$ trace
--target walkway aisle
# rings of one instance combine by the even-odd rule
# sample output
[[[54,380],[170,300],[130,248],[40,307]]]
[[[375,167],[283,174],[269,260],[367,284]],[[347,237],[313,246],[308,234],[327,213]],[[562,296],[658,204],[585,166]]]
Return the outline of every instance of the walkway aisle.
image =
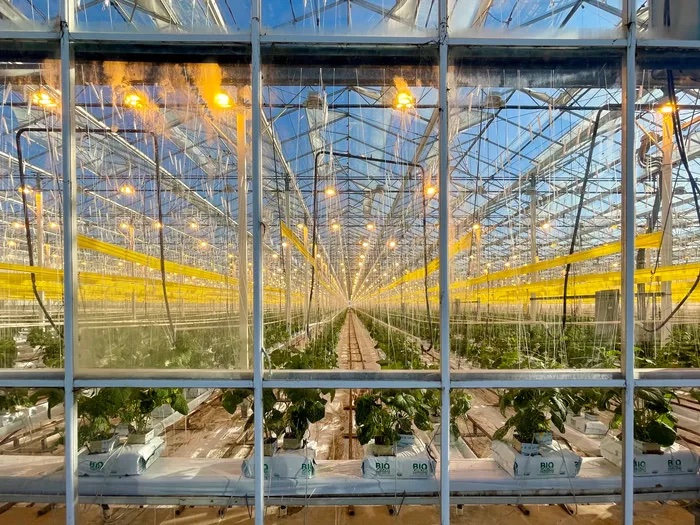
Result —
[[[317,459],[348,459],[348,439],[344,436],[348,435],[348,410],[350,394],[349,390],[337,390],[333,400],[328,402],[324,419],[311,426],[310,431],[311,440],[317,441]],[[361,352],[366,370],[381,370],[377,362],[378,356],[371,338],[365,327],[352,311],[348,311],[345,323],[341,329],[337,351],[338,357],[338,369],[343,370],[350,370],[351,353],[352,351],[352,370],[363,370],[358,350]],[[354,439],[352,459],[358,459],[362,457],[362,447]],[[352,332],[351,323],[353,324],[355,338]]]

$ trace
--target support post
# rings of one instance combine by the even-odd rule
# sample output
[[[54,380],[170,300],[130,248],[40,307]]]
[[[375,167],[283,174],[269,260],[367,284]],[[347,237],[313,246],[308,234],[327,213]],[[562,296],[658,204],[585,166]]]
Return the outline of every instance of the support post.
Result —
[[[260,30],[261,0],[252,0],[251,5],[251,48],[252,134],[252,194],[253,272],[253,370],[254,404],[257,408],[254,412],[254,471],[255,487],[254,494],[255,514],[254,525],[264,525],[264,471],[263,442],[263,413],[261,409],[263,396],[262,355],[263,335],[263,283],[262,192],[263,188],[262,173],[262,143],[261,122],[262,118],[261,97],[261,61]]]
[[[135,229],[133,223],[128,223],[128,233],[129,249],[135,252]],[[135,291],[136,290],[132,289],[131,294],[131,309],[132,319],[136,320],[136,304]],[[135,268],[133,260],[132,262],[129,262],[129,274],[133,281],[135,274]],[[179,277],[182,279],[182,276]]]
[[[61,6],[60,62],[61,66],[61,137],[63,209],[63,266],[64,312],[63,334],[64,350],[64,393],[65,445],[64,471],[65,479],[65,525],[76,525],[78,505],[78,423],[77,402],[74,393],[74,380],[76,361],[75,354],[78,330],[77,317],[78,280],[77,265],[77,187],[75,145],[75,65],[73,51],[70,41],[69,31],[73,27],[74,11],[74,4],[72,0],[63,0]]]
[[[635,164],[635,107],[636,85],[636,6],[634,0],[623,0],[623,26],[626,30],[627,44],[622,66],[622,144],[621,187],[622,191],[621,286],[621,303],[622,311],[621,334],[621,371],[625,381],[623,412],[622,483],[622,524],[633,525],[634,497],[634,383],[634,282],[635,260],[634,248],[635,230],[635,197],[636,187]]]
[[[238,173],[238,240],[239,284],[239,327],[240,353],[239,364],[244,368],[250,368],[250,363],[248,336],[248,269],[247,214],[246,139],[246,111],[238,111],[237,116],[237,151]]]
[[[482,245],[481,239],[482,231],[482,226],[479,224],[475,231],[475,252],[476,270],[474,273],[475,277],[479,277],[483,274],[482,265],[481,253]],[[475,317],[478,322],[481,318],[481,301],[480,297],[477,297],[476,304],[476,313]],[[482,285],[477,285],[476,288],[477,292],[481,287]]]
[[[447,0],[439,0],[438,6],[439,32],[439,91],[438,96],[440,120],[438,130],[439,164],[439,289],[440,330],[441,410],[440,459],[440,525],[450,525],[450,482],[449,478],[450,446],[450,297],[449,289],[450,279],[449,241],[450,225],[450,185],[449,166],[448,89],[447,81],[448,63],[448,17]]]
[[[662,151],[661,188],[661,211],[662,239],[660,259],[661,266],[669,266],[673,264],[673,233],[672,200],[673,185],[672,181],[674,126],[672,113],[664,113],[662,119]],[[661,302],[660,321],[662,322],[670,317],[673,308],[671,282],[664,280],[661,284]],[[662,345],[670,339],[671,333],[671,323],[669,322],[659,329],[659,338]]]
[[[311,316],[311,304],[308,299],[310,294],[310,263],[305,258],[303,262],[304,272],[304,309],[303,313],[305,322],[310,322]],[[303,232],[303,243],[305,249],[309,250],[308,241],[309,231],[305,221],[302,228]]]
[[[531,177],[530,194],[530,264],[535,264],[538,258],[537,253],[537,202],[536,179],[534,175]],[[535,320],[537,317],[538,302],[537,304],[536,294],[532,293],[530,299],[530,306],[529,313],[530,319]],[[533,272],[531,278],[531,282],[535,283],[538,279],[538,275],[537,272]]]
[[[287,330],[290,337],[292,336],[292,316],[291,293],[291,285],[292,262],[291,247],[288,245],[286,250],[284,250],[285,270],[285,298],[286,318]],[[289,228],[291,214],[290,195],[291,191],[289,178],[288,175],[285,179],[285,222]]]

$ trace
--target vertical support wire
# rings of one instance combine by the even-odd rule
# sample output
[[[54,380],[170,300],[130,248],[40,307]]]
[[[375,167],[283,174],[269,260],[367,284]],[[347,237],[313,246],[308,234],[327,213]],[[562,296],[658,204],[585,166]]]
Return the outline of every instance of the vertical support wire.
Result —
[[[63,187],[63,221],[64,243],[63,250],[64,322],[64,399],[65,433],[64,464],[65,474],[65,502],[66,506],[65,523],[69,525],[76,525],[78,508],[78,486],[77,465],[78,443],[78,424],[77,403],[74,395],[75,351],[77,339],[77,301],[78,293],[77,264],[77,190],[75,144],[75,79],[74,58],[70,40],[69,30],[73,27],[74,13],[73,0],[63,0],[61,6],[60,64],[61,68],[61,143]]]
[[[447,82],[448,60],[448,17],[447,0],[439,0],[438,14],[439,26],[439,132],[438,140],[439,146],[439,301],[440,320],[441,395],[440,486],[440,521],[442,525],[450,525],[450,487],[449,472],[450,450],[450,336],[449,323],[450,319],[449,270],[450,179],[449,174],[448,89]]]
[[[622,137],[621,143],[622,151],[621,179],[622,195],[622,232],[621,297],[622,301],[621,352],[621,371],[625,380],[623,415],[622,485],[623,525],[633,525],[634,495],[634,363],[634,282],[635,260],[634,252],[635,222],[635,121],[636,73],[636,6],[634,0],[623,0],[623,25],[626,31],[627,45],[622,65],[622,119],[621,123]]]
[[[252,163],[252,192],[253,276],[253,356],[254,378],[254,458],[255,494],[255,525],[264,525],[263,410],[262,352],[263,338],[263,288],[262,189],[261,110],[261,69],[260,24],[261,0],[253,0],[252,5],[251,31],[252,49],[252,77],[251,81],[252,95],[252,138],[251,143]]]

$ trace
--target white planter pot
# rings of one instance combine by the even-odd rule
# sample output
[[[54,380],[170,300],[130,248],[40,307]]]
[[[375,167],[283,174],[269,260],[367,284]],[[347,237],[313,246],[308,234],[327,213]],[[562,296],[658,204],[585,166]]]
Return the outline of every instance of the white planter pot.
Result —
[[[379,445],[374,442],[371,446],[372,455],[377,456],[395,456],[394,445]]]
[[[635,453],[644,454],[662,454],[662,448],[659,444],[655,443],[643,442],[635,439],[634,443],[634,447]]]
[[[535,436],[535,440],[538,444],[545,445],[551,445],[553,440],[553,437],[552,432],[541,432],[539,433],[535,433],[534,438]]]
[[[276,453],[278,449],[278,441],[276,438],[275,440],[267,443],[264,443],[263,448],[263,452],[264,456],[274,456]]]
[[[534,456],[539,454],[540,447],[539,443],[525,443],[515,440],[514,443],[514,449],[522,455],[525,456]]]
[[[130,433],[127,439],[127,444],[145,444],[155,437],[155,429],[151,429],[144,433]]]
[[[94,454],[107,453],[111,452],[114,448],[119,442],[118,435],[106,440],[94,440],[89,442],[87,447],[90,454]]]
[[[508,443],[502,441],[494,440],[492,444],[492,454],[494,461],[514,478],[549,478],[574,477],[579,473],[581,465],[581,458],[570,450],[562,449],[555,440],[551,446],[540,446],[540,454],[535,456],[526,455],[519,453]]]
[[[698,465],[698,459],[696,455],[685,447],[676,443],[670,447],[661,447],[661,454],[657,453],[648,454],[639,452],[637,448],[643,448],[643,444],[635,441],[634,468],[634,476],[684,475],[697,475]],[[601,455],[607,460],[619,467],[622,467],[622,443],[616,436],[608,435],[601,442]]]
[[[398,445],[398,446],[402,447],[413,446],[415,443],[416,439],[415,435],[411,434],[400,434],[400,439]]]
[[[305,439],[301,438],[297,438],[284,436],[282,444],[282,448],[285,450],[298,450],[303,448]]]

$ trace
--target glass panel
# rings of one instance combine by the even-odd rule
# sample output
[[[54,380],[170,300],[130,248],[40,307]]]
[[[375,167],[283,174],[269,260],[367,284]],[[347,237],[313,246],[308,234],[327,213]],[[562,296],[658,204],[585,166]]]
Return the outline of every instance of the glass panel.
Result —
[[[3,509],[0,523],[11,523],[28,522],[31,518],[19,518],[23,516],[47,514],[44,519],[51,524],[63,523],[62,513],[51,513],[44,500],[64,502],[64,497],[63,394],[63,389],[38,389],[15,388],[11,389],[0,389],[0,482],[3,488],[3,501],[18,502],[37,502],[37,506],[29,511],[24,503],[15,503]],[[39,495],[43,497],[32,500],[32,495]]]
[[[697,316],[698,297],[696,288],[700,253],[696,234],[700,216],[700,204],[696,195],[697,149],[697,79],[685,71],[695,63],[677,55],[660,61],[648,56],[652,64],[638,73],[637,150],[637,230],[655,239],[654,243],[636,252],[636,328],[637,366],[657,368],[700,368]],[[679,68],[669,70],[664,67]]]
[[[247,313],[251,302],[249,264],[251,239],[248,230],[249,211],[246,185],[241,177],[246,172],[247,146],[250,142],[250,114],[249,67],[245,64],[159,64],[108,61],[80,63],[77,93],[77,144],[79,195],[79,263],[81,271],[79,305],[81,341],[78,358],[80,367],[245,369],[251,366],[248,335],[252,320]]]
[[[473,2],[469,0],[448,0],[450,18],[449,27],[452,36],[465,37],[494,37],[563,38],[571,39],[588,38],[622,38],[621,21],[622,0],[608,0],[604,1],[588,0],[583,1],[561,0],[503,0],[495,2]]]
[[[617,73],[616,60],[603,60],[592,78],[586,64],[568,61],[566,74],[540,66],[534,60],[519,68],[484,69],[455,53],[451,72],[457,82],[451,94],[452,227],[450,231],[451,269],[451,339],[453,368],[614,368],[619,366],[620,206],[620,91],[613,81]]]
[[[0,326],[0,367],[7,368],[63,367],[63,274],[62,173],[60,139],[60,67],[57,60],[18,56],[19,61],[5,62],[2,106],[3,127],[0,136],[0,156],[3,160],[4,175],[1,179],[2,215],[2,241],[0,260],[2,267],[2,322]]]
[[[46,1],[36,0],[4,0],[0,6],[0,30],[7,31],[45,31],[58,29],[58,20],[59,16],[60,2],[53,0]]]
[[[217,34],[244,33],[250,31],[251,6],[250,0],[173,0],[169,1],[159,0],[140,1],[136,0],[112,0],[106,3],[89,0],[75,1],[77,29],[83,31],[100,31],[152,33],[180,33]]]
[[[271,355],[273,368],[355,368],[343,353],[347,344],[358,345],[367,368],[421,368],[437,364],[437,272],[419,279],[420,267],[437,256],[437,121],[434,56],[409,56],[390,65],[356,66],[354,56],[328,56],[338,66],[318,68],[297,64],[298,57],[281,51],[270,54],[264,73],[267,84],[263,92],[263,158],[265,234],[274,250],[264,254],[267,271],[266,330],[288,317],[292,337],[301,329],[303,337],[284,349],[285,354],[306,344],[304,336],[319,334],[328,338],[326,327],[345,317],[345,308],[351,306],[338,348],[338,358],[306,361]],[[433,319],[433,332],[417,333],[406,319]],[[401,318],[387,318],[388,311],[403,312]],[[409,345],[395,346],[399,339]],[[275,290],[282,287],[290,293]]]
[[[432,0],[410,0],[406,2],[391,2],[376,0],[342,0],[325,2],[298,0],[262,0],[263,17],[262,22],[267,34],[275,33],[286,34],[342,34],[396,36],[425,36],[437,34],[438,16],[438,3]]]
[[[450,465],[451,491],[461,497],[478,496],[479,483],[487,479],[489,495],[504,498],[516,496],[520,509],[488,505],[493,516],[506,516],[523,512],[536,519],[558,521],[556,515],[550,514],[555,506],[532,504],[532,497],[545,482],[548,489],[568,495],[558,500],[569,513],[576,512],[576,519],[584,522],[610,519],[611,524],[620,518],[619,505],[612,503],[620,489],[621,444],[618,438],[621,392],[614,389],[543,388],[507,390],[479,389],[457,392],[470,397],[471,406],[464,416],[457,418]],[[679,473],[676,461],[683,457],[678,450],[661,449],[663,453],[636,456],[635,492],[653,494],[661,502],[672,492],[676,494],[693,486],[693,476]],[[652,419],[663,411],[663,396],[658,397],[659,391],[649,389],[637,391],[637,426],[648,430]],[[656,501],[639,505],[658,521],[692,523],[692,514],[673,502],[666,506]],[[484,508],[464,506],[456,515],[480,515]],[[694,461],[690,460],[692,472]]]

